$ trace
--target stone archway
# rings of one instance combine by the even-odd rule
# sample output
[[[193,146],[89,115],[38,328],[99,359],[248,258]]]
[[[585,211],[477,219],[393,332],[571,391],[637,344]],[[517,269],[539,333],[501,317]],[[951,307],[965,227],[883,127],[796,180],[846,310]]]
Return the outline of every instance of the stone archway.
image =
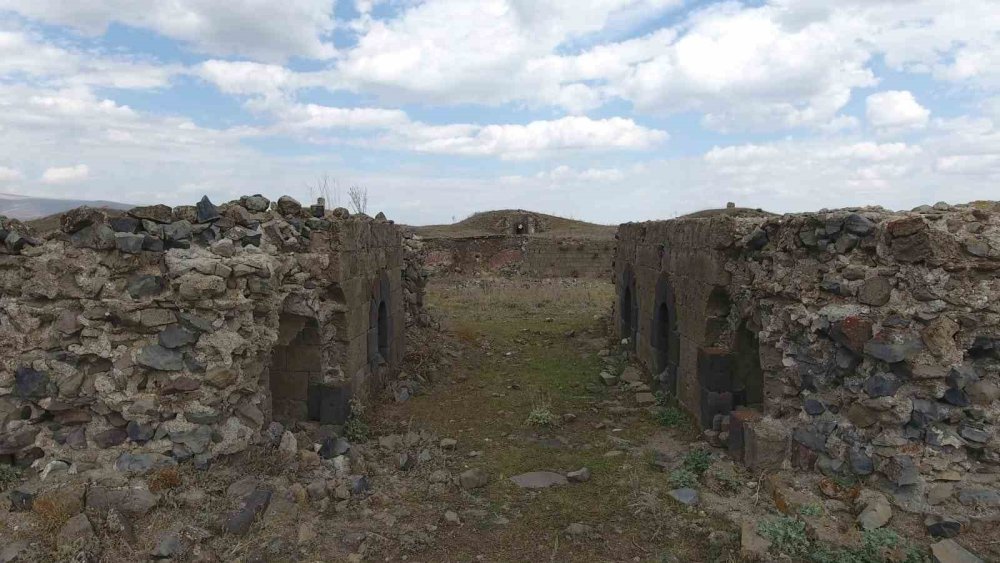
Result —
[[[680,346],[680,336],[678,328],[677,312],[674,291],[665,272],[660,277],[657,283],[651,330],[653,354],[653,368],[655,372],[655,377],[660,383],[663,390],[673,395],[676,393]]]
[[[751,327],[750,319],[745,319],[740,325],[735,335],[733,350],[733,368],[734,406],[744,406],[762,410],[764,401],[763,384],[763,372],[760,362],[759,344],[757,334]]]
[[[300,421],[319,420],[318,414],[310,406],[310,402],[316,400],[309,395],[315,392],[314,382],[322,378],[322,355],[321,340],[318,323],[315,318],[284,312],[279,316],[278,339],[272,349],[268,371],[268,385],[273,419],[286,425],[290,425]]]
[[[620,281],[622,289],[620,293],[619,306],[619,333],[621,338],[628,340],[627,347],[631,350],[635,350],[638,328],[638,324],[637,320],[638,312],[638,304],[636,295],[635,280],[631,266],[626,266],[622,273]]]

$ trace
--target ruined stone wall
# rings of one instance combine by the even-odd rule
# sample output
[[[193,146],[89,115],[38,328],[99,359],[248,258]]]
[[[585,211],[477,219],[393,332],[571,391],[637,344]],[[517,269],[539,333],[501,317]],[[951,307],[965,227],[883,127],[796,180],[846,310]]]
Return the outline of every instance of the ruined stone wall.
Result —
[[[997,498],[1000,448],[996,430],[1000,414],[1000,209],[995,203],[959,206],[936,205],[901,214],[873,208],[768,217],[721,216],[621,226],[615,260],[619,299],[615,316],[620,335],[633,339],[637,358],[656,375],[671,367],[672,351],[659,356],[658,342],[670,342],[671,318],[659,333],[653,323],[659,305],[673,298],[676,323],[676,372],[657,377],[666,390],[676,392],[681,404],[730,447],[732,453],[756,469],[786,462],[831,473],[883,476],[896,485],[915,486],[920,493],[933,484],[961,480],[960,499]],[[629,312],[623,305],[629,286],[636,297]]]
[[[122,450],[200,460],[239,451],[255,440],[275,414],[304,424],[344,422],[351,396],[368,397],[401,365],[404,335],[403,261],[400,229],[382,217],[351,216],[344,210],[305,209],[287,196],[274,204],[259,195],[216,207],[205,198],[198,206],[136,208],[123,217],[109,218],[103,211],[83,208],[65,214],[60,232],[39,236],[16,222],[0,220],[0,230],[7,231],[0,254],[0,457],[25,465],[40,457],[97,462],[115,460]]]
[[[557,277],[607,278],[610,274],[611,258],[614,247],[613,241],[601,239],[543,236],[521,236],[489,235],[469,237],[424,239],[428,249],[428,267],[433,271],[440,273],[519,275],[537,278]]]

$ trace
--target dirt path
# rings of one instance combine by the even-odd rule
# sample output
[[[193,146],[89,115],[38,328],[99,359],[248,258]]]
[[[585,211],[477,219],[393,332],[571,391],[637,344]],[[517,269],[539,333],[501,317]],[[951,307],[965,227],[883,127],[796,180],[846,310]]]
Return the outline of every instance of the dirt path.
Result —
[[[581,281],[517,282],[485,281],[436,282],[429,294],[429,306],[451,336],[445,348],[451,359],[451,368],[438,375],[429,392],[380,411],[384,430],[421,429],[457,440],[457,447],[443,464],[453,475],[471,468],[482,468],[491,477],[488,486],[468,492],[454,486],[421,499],[442,514],[436,541],[425,551],[408,555],[412,561],[634,561],[710,561],[732,550],[739,539],[736,531],[666,497],[670,484],[667,474],[656,470],[642,446],[653,437],[665,452],[684,450],[682,443],[657,426],[647,411],[630,402],[634,394],[598,384],[601,370],[620,371],[619,360],[607,355],[607,342],[601,326],[614,290],[607,284]],[[538,490],[522,489],[508,478],[531,471],[549,471],[563,474],[583,468],[590,470],[590,480]],[[460,524],[442,519],[446,511],[457,514]]]

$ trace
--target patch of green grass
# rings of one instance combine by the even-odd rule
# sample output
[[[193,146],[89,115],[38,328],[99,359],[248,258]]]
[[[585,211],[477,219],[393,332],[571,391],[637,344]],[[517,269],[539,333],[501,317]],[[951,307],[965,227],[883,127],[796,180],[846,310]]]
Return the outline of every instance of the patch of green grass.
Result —
[[[806,516],[817,517],[822,515],[823,509],[821,505],[817,503],[809,503],[811,504],[804,505],[799,508],[799,514]]]
[[[657,422],[662,426],[669,428],[674,428],[681,427],[687,424],[688,420],[686,414],[680,409],[674,406],[669,406],[661,408],[657,416]]]
[[[351,399],[350,404],[351,409],[350,414],[344,428],[345,435],[349,441],[360,443],[367,441],[370,433],[370,429],[364,418],[365,416],[365,405],[359,400],[355,399]]]
[[[675,488],[695,488],[698,484],[698,475],[687,468],[681,467],[671,471],[669,475],[670,484]]]
[[[556,425],[557,416],[552,412],[550,404],[545,403],[534,406],[531,410],[527,418],[526,422],[529,426],[550,427]]]
[[[0,465],[0,492],[5,491],[12,487],[20,478],[20,472],[13,466],[3,464],[5,465]]]
[[[784,516],[762,521],[758,526],[758,531],[761,536],[771,542],[771,549],[776,552],[785,554],[794,557],[803,557],[810,553],[811,543],[807,535],[805,522],[796,518]]]
[[[707,450],[699,449],[694,449],[685,456],[683,463],[683,467],[699,476],[705,472],[710,467],[712,462],[711,455]]]

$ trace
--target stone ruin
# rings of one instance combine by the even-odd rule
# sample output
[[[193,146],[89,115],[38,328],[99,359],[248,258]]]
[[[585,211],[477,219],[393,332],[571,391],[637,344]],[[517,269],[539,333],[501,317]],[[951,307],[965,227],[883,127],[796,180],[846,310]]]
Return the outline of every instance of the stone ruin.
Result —
[[[785,466],[819,470],[829,475],[884,477],[898,491],[924,493],[934,486],[962,480],[958,494],[962,504],[1000,506],[1000,255],[1000,203],[980,202],[970,205],[921,207],[911,212],[892,212],[876,207],[777,216],[758,212],[729,210],[669,221],[624,224],[619,227],[614,267],[617,296],[615,321],[621,341],[652,374],[655,384],[697,418],[707,435],[755,471]]]
[[[398,373],[403,356],[405,325],[421,321],[424,280],[419,264],[411,259],[400,228],[383,216],[350,215],[346,209],[327,210],[320,204],[305,208],[288,196],[273,203],[256,194],[216,207],[206,197],[194,207],[140,206],[122,215],[84,207],[64,214],[59,231],[40,236],[24,224],[0,217],[0,422],[0,461],[24,465],[56,459],[84,463],[125,465],[160,455],[206,463],[215,456],[235,453],[256,442],[272,421],[298,425],[343,424],[351,414],[352,400],[367,401]]]
[[[549,230],[548,221],[543,217],[537,214],[525,211],[517,211],[505,214],[499,218],[495,230],[501,233],[514,236],[535,234]]]

